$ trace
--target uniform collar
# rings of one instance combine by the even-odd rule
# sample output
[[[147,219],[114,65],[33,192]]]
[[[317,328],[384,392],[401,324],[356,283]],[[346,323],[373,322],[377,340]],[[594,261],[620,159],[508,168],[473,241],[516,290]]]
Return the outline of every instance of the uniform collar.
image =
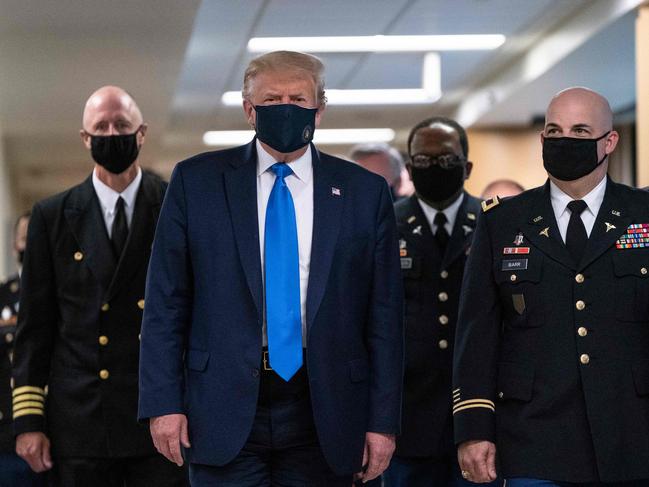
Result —
[[[602,204],[604,197],[608,178],[605,176],[589,193],[581,199],[587,204],[587,210],[591,213],[593,217],[596,217]],[[561,217],[568,210],[567,205],[574,199],[561,190],[554,182],[550,180],[550,194],[552,206],[557,219]]]
[[[454,227],[455,221],[459,210],[464,200],[464,192],[462,192],[458,198],[450,205],[442,211],[446,217],[449,225],[452,229]],[[433,229],[433,223],[436,215],[440,210],[438,210],[429,205],[418,197],[417,199],[427,219],[431,229]]]
[[[92,175],[92,183],[101,205],[104,213],[110,213],[114,211],[117,200],[121,196],[124,200],[125,205],[128,209],[133,207],[142,178],[142,173],[141,168],[138,167],[138,171],[136,176],[123,192],[119,193],[101,181],[98,177],[95,168]]]

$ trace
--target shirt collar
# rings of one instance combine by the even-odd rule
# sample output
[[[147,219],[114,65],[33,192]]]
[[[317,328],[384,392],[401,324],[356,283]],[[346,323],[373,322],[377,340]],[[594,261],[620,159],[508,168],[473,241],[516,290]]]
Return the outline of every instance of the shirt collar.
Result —
[[[310,183],[313,173],[311,147],[308,147],[305,153],[300,157],[294,161],[288,163],[294,174],[299,180],[305,183]],[[256,140],[257,155],[258,159],[257,168],[257,175],[259,176],[267,171],[277,162],[269,153],[265,151],[259,140]]]
[[[464,199],[464,193],[462,192],[458,198],[449,206],[443,210],[441,210],[445,215],[449,224],[453,229],[456,217],[460,207]],[[419,198],[417,198],[420,205],[429,222],[431,229],[433,229],[435,215],[440,211],[434,208]]]
[[[606,175],[589,193],[581,199],[587,204],[587,210],[596,218],[604,198],[607,180]],[[564,212],[569,211],[567,205],[574,199],[564,192],[552,181],[550,181],[550,193],[553,209],[557,218],[564,214]]]
[[[142,178],[142,171],[138,166],[138,171],[136,176],[132,182],[120,193],[119,193],[101,181],[98,177],[96,171],[96,167],[93,171],[92,178],[93,185],[102,207],[103,211],[110,213],[114,211],[117,200],[121,196],[124,200],[125,205],[128,209],[134,205],[137,194]]]

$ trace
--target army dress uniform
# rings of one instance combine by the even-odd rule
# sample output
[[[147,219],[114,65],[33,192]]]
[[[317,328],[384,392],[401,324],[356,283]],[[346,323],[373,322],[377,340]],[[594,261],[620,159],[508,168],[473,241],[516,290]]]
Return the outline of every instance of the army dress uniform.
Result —
[[[416,457],[431,457],[437,460],[456,462],[452,431],[451,401],[450,397],[453,347],[462,278],[480,208],[480,201],[465,192],[456,217],[444,255],[440,251],[428,221],[415,195],[395,205],[400,241],[401,269],[404,281],[406,310],[405,331],[406,338],[403,405],[402,418],[402,433],[397,439],[396,456],[409,458]]]
[[[147,425],[137,423],[139,338],[144,302],[145,278],[158,215],[167,184],[154,175],[143,171],[140,185],[134,198],[133,216],[124,249],[119,256],[114,254],[92,175],[79,185],[34,205],[30,222],[22,276],[22,292],[14,359],[13,419],[16,434],[41,430],[50,437],[55,468],[66,458],[121,459],[149,457],[160,463],[150,467],[159,476],[178,478],[177,468],[156,453]],[[87,481],[79,480],[78,485],[91,485]],[[152,485],[149,480],[137,485]]]
[[[483,203],[484,213],[480,216],[465,274],[456,341],[453,394],[456,444],[475,439],[496,442],[500,472],[505,478],[522,477],[571,482],[612,482],[649,479],[649,260],[649,194],[608,180],[604,195],[580,263],[574,262],[560,235],[550,198],[550,183],[499,203],[498,198]]]

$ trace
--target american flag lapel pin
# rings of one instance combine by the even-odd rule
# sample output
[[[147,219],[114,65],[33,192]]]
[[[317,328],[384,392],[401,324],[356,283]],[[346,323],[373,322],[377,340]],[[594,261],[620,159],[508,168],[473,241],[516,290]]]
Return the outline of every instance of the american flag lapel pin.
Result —
[[[341,191],[340,189],[336,187],[332,187],[331,190],[331,194],[334,196],[341,196]]]

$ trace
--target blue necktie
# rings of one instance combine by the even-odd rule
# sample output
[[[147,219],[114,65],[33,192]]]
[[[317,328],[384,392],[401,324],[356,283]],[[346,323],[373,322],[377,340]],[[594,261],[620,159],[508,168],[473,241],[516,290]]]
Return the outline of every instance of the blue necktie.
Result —
[[[271,168],[276,177],[268,202],[265,223],[265,296],[267,331],[270,365],[277,374],[287,381],[302,367],[301,311],[298,243],[294,202],[284,179],[293,172],[286,163],[276,163]]]

